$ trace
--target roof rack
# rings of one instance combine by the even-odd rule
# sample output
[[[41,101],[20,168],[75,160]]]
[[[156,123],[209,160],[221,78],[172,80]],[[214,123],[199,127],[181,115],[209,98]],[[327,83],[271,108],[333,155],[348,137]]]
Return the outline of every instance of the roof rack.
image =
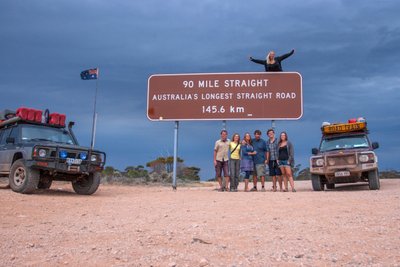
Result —
[[[344,133],[362,131],[367,131],[367,124],[364,120],[363,122],[357,122],[341,123],[335,124],[323,125],[321,128],[322,133],[325,134],[333,134]]]
[[[29,108],[21,107],[15,112],[8,110],[4,110],[4,118],[0,118],[0,127],[4,127],[7,125],[15,123],[19,121],[23,121],[27,123],[34,124],[42,124],[54,127],[60,128],[65,127],[66,117],[64,114],[54,113],[50,114],[48,108],[43,112],[40,110]]]

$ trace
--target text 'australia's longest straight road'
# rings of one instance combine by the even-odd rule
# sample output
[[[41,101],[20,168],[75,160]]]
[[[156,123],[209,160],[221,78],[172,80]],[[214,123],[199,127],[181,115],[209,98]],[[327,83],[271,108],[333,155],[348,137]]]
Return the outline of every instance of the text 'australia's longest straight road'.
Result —
[[[170,121],[191,120],[232,120],[293,119],[299,119],[303,112],[302,79],[301,74],[294,72],[284,72],[274,73],[230,73],[198,74],[174,74],[153,75],[148,79],[147,113],[148,118],[153,121],[166,120]]]

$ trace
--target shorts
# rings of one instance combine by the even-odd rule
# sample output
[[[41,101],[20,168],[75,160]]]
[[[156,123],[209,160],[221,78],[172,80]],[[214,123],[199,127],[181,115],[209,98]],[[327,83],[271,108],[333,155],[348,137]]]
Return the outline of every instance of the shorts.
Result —
[[[228,177],[229,176],[229,172],[228,161],[217,161],[217,165],[215,167],[216,175],[217,179],[218,177],[222,177],[221,175],[223,171],[224,177]]]
[[[278,163],[279,166],[286,167],[291,167],[291,166],[288,162],[288,160],[279,160]]]
[[[281,171],[276,160],[270,160],[268,166],[269,164],[269,175],[272,176],[278,176],[282,175]]]
[[[256,163],[255,168],[254,174],[258,177],[265,176],[266,174],[265,165],[263,164],[257,164]]]

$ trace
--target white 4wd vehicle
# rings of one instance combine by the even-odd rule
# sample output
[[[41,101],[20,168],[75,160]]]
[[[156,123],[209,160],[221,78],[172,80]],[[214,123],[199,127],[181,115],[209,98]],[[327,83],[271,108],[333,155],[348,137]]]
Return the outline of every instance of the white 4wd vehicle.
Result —
[[[329,189],[335,189],[335,184],[344,183],[368,182],[370,190],[376,190],[380,189],[380,184],[378,168],[378,159],[373,150],[380,146],[377,142],[371,143],[368,137],[368,131],[365,119],[360,118],[357,120],[349,120],[349,123],[335,124],[324,123],[321,129],[322,135],[319,149],[313,147],[312,152],[313,155],[310,159],[310,169],[312,185],[314,191],[319,191],[324,190],[325,186]]]

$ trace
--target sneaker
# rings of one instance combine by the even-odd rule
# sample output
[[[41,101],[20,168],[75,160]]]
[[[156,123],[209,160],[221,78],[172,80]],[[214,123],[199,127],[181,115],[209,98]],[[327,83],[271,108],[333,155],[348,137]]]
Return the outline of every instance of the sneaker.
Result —
[[[258,191],[256,187],[253,187],[253,188],[249,190],[252,192]]]
[[[296,190],[294,189],[292,189],[292,192],[296,192]]]
[[[224,188],[220,188],[219,187],[218,192],[223,192],[224,190]]]
[[[233,192],[234,192],[236,191],[232,188],[228,191]]]
[[[262,192],[266,192],[266,190],[263,186],[261,190]]]

